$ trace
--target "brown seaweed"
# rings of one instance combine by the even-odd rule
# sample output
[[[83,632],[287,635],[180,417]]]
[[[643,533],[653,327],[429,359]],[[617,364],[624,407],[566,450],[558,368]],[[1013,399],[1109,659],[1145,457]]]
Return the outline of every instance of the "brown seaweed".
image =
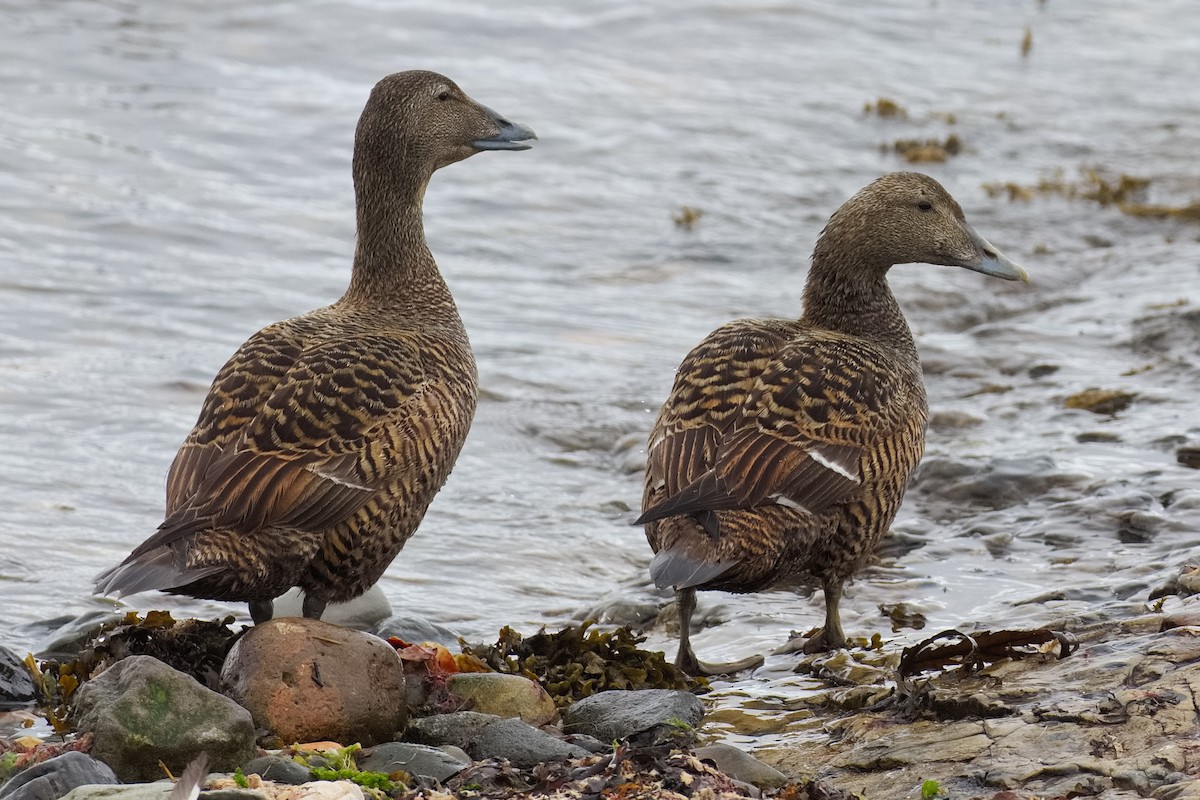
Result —
[[[475,656],[494,671],[523,675],[539,682],[561,707],[598,692],[613,689],[665,688],[695,691],[707,688],[707,681],[691,679],[666,660],[662,652],[642,650],[637,646],[646,640],[626,626],[605,633],[593,628],[594,622],[588,621],[579,626],[569,626],[556,633],[540,632],[527,638],[508,627],[503,628],[495,645],[463,645],[464,654]]]
[[[968,634],[955,630],[944,631],[903,650],[898,671],[900,677],[904,678],[929,670],[943,669],[949,666],[958,666],[967,671],[978,669],[987,663],[1007,659],[1019,659],[1048,653],[1056,644],[1058,651],[1057,658],[1064,658],[1077,650],[1079,643],[1072,634],[1046,629],[1030,630],[1006,630]]]

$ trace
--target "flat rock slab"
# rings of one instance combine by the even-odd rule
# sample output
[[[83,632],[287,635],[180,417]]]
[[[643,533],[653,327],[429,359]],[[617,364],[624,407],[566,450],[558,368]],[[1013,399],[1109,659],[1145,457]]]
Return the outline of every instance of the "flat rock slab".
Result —
[[[229,651],[221,671],[221,686],[227,695],[250,711],[256,724],[278,735],[286,743],[326,740],[367,745],[390,740],[403,728],[408,714],[402,661],[391,646],[375,636],[316,620],[301,618],[272,619],[247,631]]]
[[[906,721],[896,707],[846,714],[838,711],[817,730],[807,723],[802,741],[760,749],[755,755],[791,777],[819,773],[831,784],[876,800],[909,800],[920,795],[923,782],[934,779],[949,797],[995,796],[1002,800],[1038,796],[1100,796],[1107,799],[1143,797],[1171,800],[1200,796],[1200,703],[1200,627],[1184,626],[1159,632],[1161,618],[1139,618],[1120,623],[1104,623],[1078,633],[1083,642],[1078,652],[1062,660],[1000,661],[968,676],[956,671],[937,674],[923,690],[938,701],[933,708],[954,709],[956,698],[969,706],[983,696],[989,709],[1002,708],[1007,716],[980,720],[940,720],[928,709],[917,720]]]
[[[149,656],[133,656],[123,659],[82,685],[74,696],[78,732],[95,734],[91,755],[108,764],[123,782],[155,780],[163,775],[161,762],[178,775],[197,754],[205,751],[211,759],[211,771],[232,771],[255,754],[255,727],[249,713],[233,701],[199,684],[196,680]]]
[[[647,743],[653,740],[690,742],[704,715],[703,705],[695,695],[684,691],[660,689],[648,689],[632,691],[615,690],[602,692],[583,699],[569,706],[564,715],[564,732],[585,734],[607,742],[624,740],[634,736],[647,739]]]

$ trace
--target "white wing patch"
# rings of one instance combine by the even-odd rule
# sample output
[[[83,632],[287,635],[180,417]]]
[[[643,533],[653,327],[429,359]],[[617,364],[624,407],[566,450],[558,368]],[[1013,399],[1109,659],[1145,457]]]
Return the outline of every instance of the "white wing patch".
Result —
[[[852,473],[850,470],[851,465],[839,463],[835,460],[824,453],[817,447],[813,447],[808,452],[809,457],[822,466],[855,483],[859,483],[860,479],[857,474]]]

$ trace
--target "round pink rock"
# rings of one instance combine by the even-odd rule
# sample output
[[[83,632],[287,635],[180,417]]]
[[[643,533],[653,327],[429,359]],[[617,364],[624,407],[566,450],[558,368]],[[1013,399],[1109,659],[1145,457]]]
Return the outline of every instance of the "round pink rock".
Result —
[[[307,618],[280,618],[253,627],[240,638],[227,655],[221,673],[222,692],[250,711],[256,726],[270,730],[286,742],[332,740],[347,746],[356,742],[366,745],[392,740],[404,726],[408,715],[402,662],[389,643],[368,634]]]

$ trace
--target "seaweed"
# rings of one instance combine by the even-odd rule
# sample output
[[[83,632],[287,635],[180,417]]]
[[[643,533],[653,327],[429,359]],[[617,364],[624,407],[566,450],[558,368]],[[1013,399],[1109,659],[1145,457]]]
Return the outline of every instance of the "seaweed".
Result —
[[[218,689],[221,666],[237,634],[229,628],[235,618],[231,615],[221,620],[205,621],[190,619],[177,621],[166,611],[150,611],[143,617],[130,611],[122,620],[102,625],[94,639],[70,661],[49,660],[36,662],[31,655],[25,662],[34,677],[41,711],[59,734],[73,729],[71,699],[79,686],[114,663],[132,655],[149,655],[194,678],[210,689]]]
[[[898,670],[899,677],[905,678],[927,670],[942,669],[951,665],[958,665],[965,671],[970,672],[989,662],[1005,659],[1017,659],[1047,653],[1057,647],[1059,659],[1064,658],[1078,650],[1078,640],[1070,634],[1048,629],[1018,630],[986,631],[968,634],[955,630],[944,631],[903,650]],[[944,640],[955,640],[948,643]]]
[[[694,229],[696,225],[704,213],[702,209],[685,205],[676,213],[672,215],[672,219],[676,226],[684,230],[690,231]]]
[[[1181,205],[1152,204],[1145,202],[1147,189],[1152,183],[1151,179],[1122,173],[1112,175],[1109,171],[1094,167],[1082,167],[1078,180],[1068,180],[1060,168],[1032,185],[1024,185],[1013,182],[999,182],[985,183],[982,188],[992,197],[1007,196],[1010,202],[1028,202],[1039,196],[1055,196],[1067,199],[1092,201],[1104,207],[1115,206],[1123,213],[1137,218],[1158,219],[1173,218],[1200,224],[1200,199]]]
[[[907,118],[907,110],[897,102],[889,98],[879,97],[874,103],[868,102],[864,105],[863,111],[864,115],[869,115],[873,114],[882,118],[894,118],[903,119]]]
[[[661,652],[648,651],[638,648],[646,637],[634,633],[626,625],[606,634],[593,628],[594,622],[590,620],[579,626],[569,626],[556,633],[547,633],[543,630],[533,636],[525,637],[508,627],[503,628],[495,645],[462,645],[464,653],[475,656],[495,671],[521,675],[539,681],[560,708],[597,692],[614,689],[668,688],[695,691],[707,689],[707,681],[692,679],[667,661]]]
[[[964,148],[959,135],[951,133],[945,140],[929,139],[924,140],[912,139],[905,139],[897,140],[890,145],[881,145],[881,149],[885,152],[893,152],[904,157],[908,163],[940,163],[960,154]]]

